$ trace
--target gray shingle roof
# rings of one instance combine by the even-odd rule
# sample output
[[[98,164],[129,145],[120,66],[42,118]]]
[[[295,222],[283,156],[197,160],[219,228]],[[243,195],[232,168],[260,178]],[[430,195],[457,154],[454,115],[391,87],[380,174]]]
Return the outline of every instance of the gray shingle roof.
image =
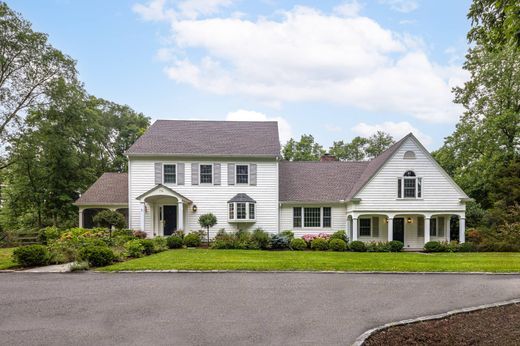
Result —
[[[77,205],[103,205],[124,204],[128,204],[128,177],[127,173],[105,173],[87,190],[81,196],[75,203]]]
[[[346,199],[349,193],[358,181],[368,164],[368,162],[341,162],[337,161],[319,162],[296,162],[282,161],[279,168],[280,180],[279,193],[280,201],[285,202],[293,201],[302,202],[336,202]]]
[[[352,199],[370,180],[382,167],[385,163],[400,147],[404,141],[413,134],[409,134],[402,139],[391,146],[385,151],[371,161],[363,162],[341,162],[337,161],[315,162],[294,162],[284,161],[280,162],[279,176],[280,176],[279,198],[281,202],[337,202],[343,200],[347,201]]]
[[[216,156],[276,157],[280,156],[280,146],[277,122],[213,121],[158,120],[125,152],[130,155],[150,155],[154,154]]]
[[[243,202],[256,203],[256,201],[245,193],[240,193],[236,195],[233,198],[228,201],[228,203]]]

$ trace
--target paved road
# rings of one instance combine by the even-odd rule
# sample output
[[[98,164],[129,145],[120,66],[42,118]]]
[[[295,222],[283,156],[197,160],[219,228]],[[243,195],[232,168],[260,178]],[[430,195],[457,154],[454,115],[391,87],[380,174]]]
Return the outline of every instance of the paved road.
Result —
[[[452,275],[398,275],[278,273],[182,274],[118,274],[110,273],[58,274],[0,273],[0,344],[7,345],[248,345],[254,344],[269,345],[347,345],[366,330],[387,322],[447,311],[453,309],[506,300],[520,297],[520,276]]]

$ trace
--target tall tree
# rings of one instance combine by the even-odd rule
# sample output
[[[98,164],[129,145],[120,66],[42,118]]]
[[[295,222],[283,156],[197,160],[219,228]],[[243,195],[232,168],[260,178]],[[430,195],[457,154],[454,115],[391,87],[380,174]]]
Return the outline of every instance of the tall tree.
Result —
[[[321,145],[317,143],[312,135],[302,135],[299,141],[295,141],[292,137],[284,147],[282,151],[283,157],[285,160],[296,161],[318,161],[323,154],[325,154],[325,151]]]
[[[61,78],[70,81],[76,80],[76,73],[75,64],[73,60],[48,44],[46,35],[33,31],[29,22],[24,19],[20,15],[9,8],[5,2],[0,2],[0,154],[13,134],[23,126],[23,116],[29,108],[48,102],[47,90],[54,81]],[[5,157],[1,163],[0,168],[6,166]]]
[[[472,47],[469,49],[464,67],[470,74],[471,78],[463,87],[455,88],[455,102],[463,105],[465,109],[453,134],[446,138],[444,145],[434,154],[439,163],[448,171],[468,194],[479,202],[486,210],[496,205],[502,207],[520,202],[517,197],[512,200],[510,189],[516,187],[509,185],[519,175],[520,129],[520,3],[515,0],[474,0],[468,15],[472,22],[472,27],[468,34],[468,39]]]
[[[329,152],[340,160],[349,161],[360,161],[374,158],[379,155],[395,142],[392,136],[382,131],[377,131],[376,133],[368,138],[358,137],[353,138],[351,142],[338,141],[334,142]]]

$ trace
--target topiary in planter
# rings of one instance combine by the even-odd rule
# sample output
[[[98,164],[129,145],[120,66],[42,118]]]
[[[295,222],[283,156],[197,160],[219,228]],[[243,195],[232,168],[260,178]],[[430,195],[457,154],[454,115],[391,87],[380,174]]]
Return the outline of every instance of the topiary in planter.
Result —
[[[195,233],[190,233],[184,237],[184,245],[187,247],[199,247],[201,244],[201,240],[199,234]]]
[[[346,242],[344,240],[335,238],[330,240],[328,246],[330,250],[335,251],[345,251],[347,246]]]
[[[403,242],[394,240],[395,241],[391,241],[388,243],[390,250],[390,252],[399,252],[403,249],[404,245],[404,243]]]
[[[307,248],[307,244],[306,243],[303,239],[299,238],[295,238],[297,239],[292,239],[290,243],[290,247],[292,250],[299,251],[305,250]]]
[[[424,250],[427,252],[442,252],[446,251],[446,250],[445,246],[441,243],[437,241],[429,241],[431,242],[427,242],[424,246]]]
[[[167,242],[168,248],[173,249],[175,249],[182,248],[183,244],[183,240],[182,238],[178,236],[173,235],[167,238]]]
[[[320,238],[315,238],[311,243],[311,249],[320,251],[324,251],[328,249],[328,242],[326,239]]]
[[[16,263],[24,267],[42,266],[47,265],[50,258],[49,253],[46,247],[42,245],[29,245],[15,249],[13,253],[13,258]]]
[[[92,245],[84,247],[80,250],[80,258],[88,262],[91,266],[95,267],[99,267],[104,266],[111,264],[114,260],[115,256],[113,252],[109,247],[103,246],[95,246]]]
[[[366,252],[366,250],[367,250],[364,242],[360,241],[354,241],[349,244],[349,248],[351,251],[358,252]]]

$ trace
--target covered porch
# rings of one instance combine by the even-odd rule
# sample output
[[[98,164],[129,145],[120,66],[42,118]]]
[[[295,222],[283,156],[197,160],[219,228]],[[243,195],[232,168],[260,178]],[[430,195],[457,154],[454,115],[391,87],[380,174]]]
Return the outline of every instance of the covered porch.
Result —
[[[457,240],[461,243],[465,242],[465,212],[440,211],[432,212],[424,212],[404,211],[402,212],[352,212],[347,214],[347,232],[351,240],[358,240],[367,242],[372,241],[387,241],[398,240],[404,243],[404,249],[422,249],[425,243],[432,241],[446,241]]]
[[[149,237],[162,236],[168,236],[179,230],[184,230],[188,213],[187,210],[192,201],[172,189],[161,184],[158,185],[136,198],[140,204],[140,229],[148,234]]]

